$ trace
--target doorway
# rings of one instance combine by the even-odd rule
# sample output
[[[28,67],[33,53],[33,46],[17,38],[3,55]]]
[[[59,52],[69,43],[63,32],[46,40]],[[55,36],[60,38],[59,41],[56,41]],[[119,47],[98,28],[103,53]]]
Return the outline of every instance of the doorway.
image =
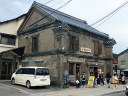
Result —
[[[11,78],[12,72],[12,62],[2,62],[2,68],[1,75],[1,79],[5,79],[6,80]]]
[[[79,73],[80,75],[80,64],[76,64],[76,74],[78,74]]]
[[[96,76],[98,71],[98,68],[96,67],[90,67],[90,76]]]

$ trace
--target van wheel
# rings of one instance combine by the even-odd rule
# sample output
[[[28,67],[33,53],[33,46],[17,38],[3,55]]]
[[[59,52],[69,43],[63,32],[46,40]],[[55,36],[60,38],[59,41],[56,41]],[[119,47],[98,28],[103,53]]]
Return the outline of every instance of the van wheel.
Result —
[[[27,81],[26,86],[29,90],[31,88],[31,84],[30,81]]]
[[[15,80],[16,79],[12,78],[11,83],[13,85],[15,85]]]

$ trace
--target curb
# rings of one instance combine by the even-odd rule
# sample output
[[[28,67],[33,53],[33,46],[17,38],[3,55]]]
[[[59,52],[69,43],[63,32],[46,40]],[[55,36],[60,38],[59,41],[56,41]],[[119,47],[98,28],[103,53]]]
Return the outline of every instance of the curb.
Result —
[[[97,96],[108,95],[116,93],[125,92],[125,90],[117,90],[117,91],[105,93],[104,94],[96,95]]]

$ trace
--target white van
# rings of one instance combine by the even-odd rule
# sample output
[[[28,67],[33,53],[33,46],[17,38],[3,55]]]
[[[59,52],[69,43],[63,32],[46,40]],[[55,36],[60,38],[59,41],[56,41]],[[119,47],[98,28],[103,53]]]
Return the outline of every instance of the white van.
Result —
[[[50,85],[50,77],[48,68],[44,67],[23,67],[21,68],[14,73],[13,74],[11,78],[11,83],[13,84],[17,84],[24,85],[28,88],[31,88],[33,86],[46,86]]]

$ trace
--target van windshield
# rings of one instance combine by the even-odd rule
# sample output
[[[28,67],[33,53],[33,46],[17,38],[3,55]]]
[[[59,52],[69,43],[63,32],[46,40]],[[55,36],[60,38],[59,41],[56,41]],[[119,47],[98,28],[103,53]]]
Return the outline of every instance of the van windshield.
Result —
[[[37,68],[36,71],[36,75],[49,75],[49,70],[45,68]]]

